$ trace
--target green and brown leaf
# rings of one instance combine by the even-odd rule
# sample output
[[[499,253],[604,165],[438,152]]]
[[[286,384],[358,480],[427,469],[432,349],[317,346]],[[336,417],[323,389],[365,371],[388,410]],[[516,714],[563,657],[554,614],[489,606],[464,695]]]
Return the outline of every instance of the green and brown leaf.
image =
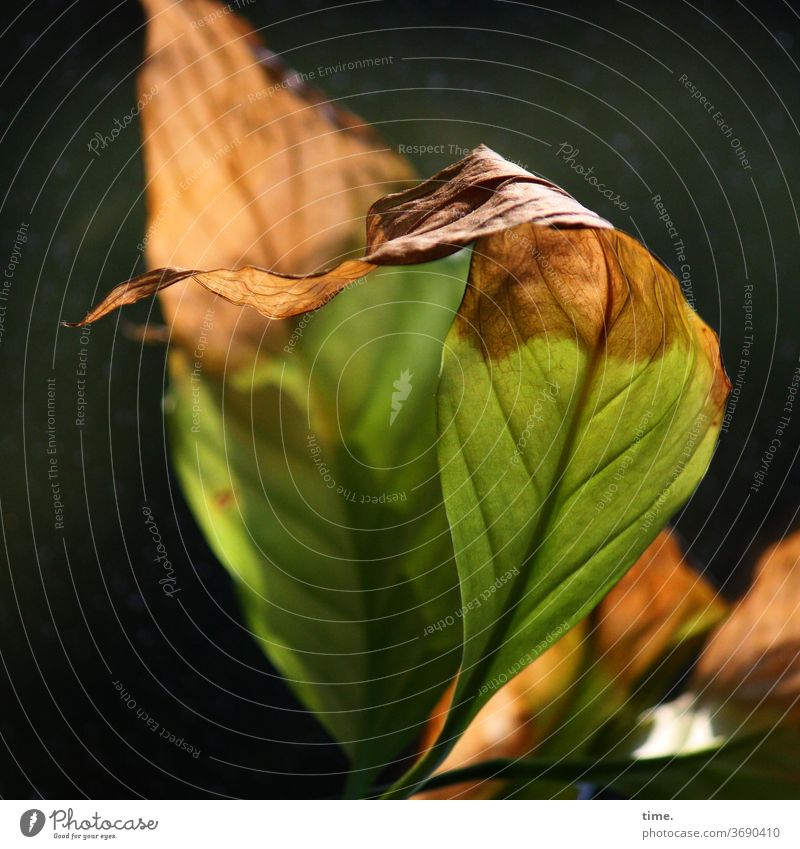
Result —
[[[176,465],[198,521],[240,588],[248,624],[291,684],[350,754],[355,772],[350,792],[365,793],[376,773],[419,734],[435,701],[457,675],[454,697],[438,740],[393,793],[407,796],[439,764],[492,694],[586,617],[628,570],[700,482],[713,452],[728,388],[715,335],[685,303],[676,278],[640,244],[542,177],[530,174],[484,146],[420,184],[386,195],[410,182],[410,166],[386,149],[372,129],[299,82],[240,20],[213,2],[148,0],[148,53],[139,90],[151,93],[142,110],[150,221],[145,239],[149,271],[116,287],[80,324],[158,293],[178,346],[170,356],[175,395],[171,424]],[[414,391],[398,427],[374,398],[414,375]],[[364,250],[357,253],[359,221],[369,203]],[[466,291],[461,248],[473,246]],[[307,313],[307,326],[283,321]]]

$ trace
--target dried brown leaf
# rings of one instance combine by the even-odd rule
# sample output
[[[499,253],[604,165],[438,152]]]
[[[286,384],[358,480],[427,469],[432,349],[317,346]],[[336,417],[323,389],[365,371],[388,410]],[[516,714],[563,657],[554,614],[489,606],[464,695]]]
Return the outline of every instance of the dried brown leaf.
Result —
[[[128,299],[117,290],[106,303],[111,308],[161,290],[162,308],[176,338],[192,351],[202,333],[206,365],[221,365],[228,353],[241,361],[262,343],[269,322],[254,311],[237,308],[248,300],[215,296],[225,276],[206,289],[192,284],[177,268],[262,266],[283,273],[308,274],[363,248],[363,211],[376,199],[413,179],[413,170],[403,158],[391,151],[373,128],[300,80],[229,7],[209,0],[143,0],[148,17],[145,60],[138,81],[147,187],[148,223],[143,243],[148,268],[159,268],[131,281]],[[281,328],[273,322],[267,347],[280,345]]]
[[[596,610],[593,637],[599,657],[612,670],[615,678],[629,688],[675,647],[688,638],[706,632],[726,615],[728,605],[707,581],[686,563],[683,553],[674,535],[665,530],[655,539],[633,567],[610,592]]]
[[[702,699],[722,706],[723,712],[738,708],[741,719],[754,712],[749,721],[768,727],[779,721],[800,722],[800,531],[765,551],[757,566],[752,586],[742,600],[735,605],[730,616],[714,633],[697,664],[692,684]]]

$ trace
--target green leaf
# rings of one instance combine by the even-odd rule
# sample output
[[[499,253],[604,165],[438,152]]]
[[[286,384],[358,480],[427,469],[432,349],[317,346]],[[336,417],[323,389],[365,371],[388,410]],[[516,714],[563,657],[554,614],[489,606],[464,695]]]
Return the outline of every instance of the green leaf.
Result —
[[[798,798],[800,788],[792,754],[796,749],[796,729],[789,724],[777,723],[766,728],[754,727],[746,722],[731,723],[725,705],[718,706],[689,691],[675,699],[645,711],[631,723],[611,749],[606,749],[607,757],[614,761],[630,759],[640,762],[668,761],[664,768],[645,781],[637,781],[634,776],[625,774],[609,778],[606,783],[628,796],[639,798],[735,799],[750,798]]]
[[[172,355],[173,399],[170,427],[176,468],[191,506],[217,556],[235,579],[247,624],[297,694],[348,752],[352,762],[351,794],[365,794],[373,777],[419,734],[430,710],[459,667],[461,626],[425,630],[458,607],[458,583],[437,471],[435,416],[435,394],[442,344],[464,290],[466,256],[408,269],[379,271],[368,286],[354,285],[333,302],[301,320],[278,358],[222,380],[193,370],[179,351]]]
[[[534,785],[544,783],[552,794],[562,785],[592,784],[601,787],[608,787],[630,797],[659,799],[676,797],[696,798],[681,791],[681,788],[697,787],[701,783],[713,792],[714,784],[718,787],[730,758],[741,757],[736,746],[729,749],[712,748],[680,756],[665,756],[649,758],[605,759],[580,758],[576,759],[498,759],[435,775],[423,783],[422,790],[431,790],[459,783],[492,780],[514,782],[516,789],[514,795],[519,795],[526,784]]]
[[[491,781],[503,782],[497,794],[511,798],[552,798],[563,795],[564,788],[588,783],[598,788],[609,788],[628,798],[647,799],[687,799],[798,798],[797,776],[783,755],[794,746],[792,729],[781,727],[758,733],[742,732],[731,737],[715,733],[715,715],[691,694],[686,695],[642,714],[630,727],[618,746],[595,755],[588,753],[538,756],[533,758],[494,759],[436,774],[423,782],[421,789],[427,791],[458,784]]]
[[[528,224],[481,239],[475,244],[468,291],[446,342],[439,393],[440,470],[461,585],[465,652],[451,711],[437,745],[398,786],[409,789],[436,766],[490,695],[590,612],[634,562],[702,478],[714,448],[727,388],[712,333],[684,302],[676,279],[637,242],[619,231],[546,228]]]

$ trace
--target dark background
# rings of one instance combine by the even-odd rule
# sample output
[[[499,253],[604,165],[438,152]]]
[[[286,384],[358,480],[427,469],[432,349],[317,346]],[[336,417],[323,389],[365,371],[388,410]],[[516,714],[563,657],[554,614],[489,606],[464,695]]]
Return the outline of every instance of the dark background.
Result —
[[[80,332],[59,328],[59,320],[80,317],[97,294],[136,271],[145,217],[137,125],[132,126],[97,158],[86,147],[94,132],[107,133],[135,105],[135,74],[143,49],[143,14],[136,3],[36,1],[5,6],[0,160],[4,169],[0,261],[5,270],[21,222],[30,234],[11,282],[0,349],[3,415],[0,485],[4,531],[0,575],[0,794],[7,797],[328,796],[338,794],[344,761],[313,719],[297,704],[242,627],[230,581],[201,538],[167,465],[161,410],[165,351],[131,341],[112,318],[94,326],[88,346],[87,424],[74,426]],[[774,434],[800,353],[797,184],[800,177],[800,22],[796,5],[783,2],[576,2],[538,6],[506,2],[373,2],[326,8],[302,1],[257,0],[240,8],[274,50],[299,71],[371,57],[393,56],[391,65],[327,75],[320,85],[377,125],[392,144],[445,145],[445,152],[412,157],[426,176],[481,141],[561,185],[623,229],[636,233],[677,272],[671,240],[650,198],[659,193],[685,243],[694,304],[720,335],[729,374],[736,380],[744,331],[744,286],[753,284],[754,334],[751,360],[741,377],[739,399],[706,479],[677,522],[692,556],[730,596],[741,592],[760,549],[792,529],[799,499],[800,401],[758,494],[748,489]],[[178,575],[183,608],[162,594],[141,507],[150,506]],[[66,528],[55,530],[48,476],[47,383],[56,378],[55,436]],[[202,752],[197,759],[155,735],[119,700],[115,680],[160,724]],[[555,154],[562,142],[580,150],[578,158],[630,206],[622,213]],[[710,99],[746,150],[752,169],[744,170],[719,126],[679,81],[683,73]],[[127,317],[144,316],[148,306],[139,305]]]

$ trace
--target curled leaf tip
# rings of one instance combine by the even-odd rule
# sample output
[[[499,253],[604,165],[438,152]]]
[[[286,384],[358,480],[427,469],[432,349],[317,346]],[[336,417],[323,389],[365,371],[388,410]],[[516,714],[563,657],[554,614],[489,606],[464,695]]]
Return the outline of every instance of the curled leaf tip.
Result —
[[[542,227],[612,229],[612,225],[547,180],[529,173],[482,144],[465,157],[412,188],[383,197],[372,205],[366,217],[366,251],[360,259],[345,261],[319,273],[298,276],[250,265],[238,269],[228,268],[205,270],[167,267],[155,269],[116,286],[79,324],[92,323],[119,307],[134,303],[189,277],[233,304],[250,306],[271,320],[287,318],[319,308],[354,280],[379,266],[416,264],[444,257],[479,239],[528,223]]]

